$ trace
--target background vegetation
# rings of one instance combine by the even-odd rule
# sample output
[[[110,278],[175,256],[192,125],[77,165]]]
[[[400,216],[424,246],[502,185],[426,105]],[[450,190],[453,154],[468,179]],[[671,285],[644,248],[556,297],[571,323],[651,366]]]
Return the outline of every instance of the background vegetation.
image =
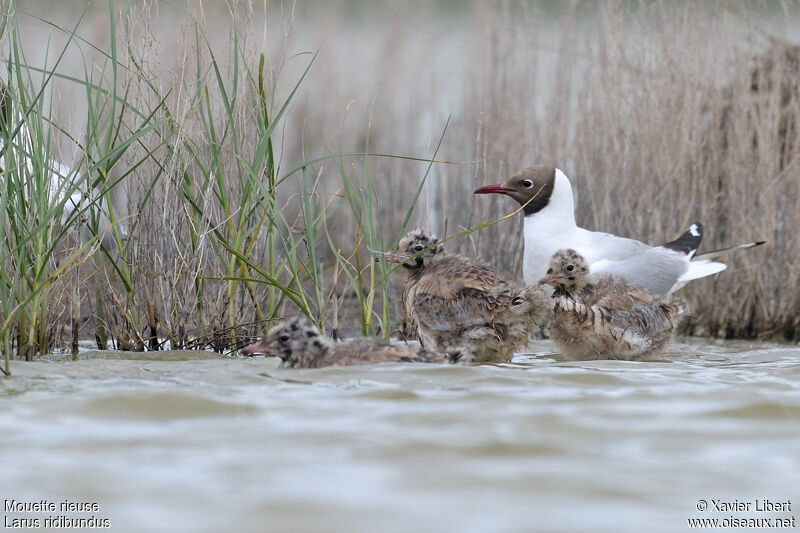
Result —
[[[47,2],[6,2],[2,22],[2,75],[13,111],[5,122],[2,153],[0,324],[5,353],[33,354],[71,346],[80,337],[126,349],[172,347],[233,346],[262,329],[271,317],[302,312],[322,324],[368,334],[388,334],[396,317],[397,282],[386,264],[373,262],[371,251],[391,248],[408,226],[425,226],[452,235],[515,210],[507,198],[472,197],[474,187],[503,180],[522,166],[543,163],[561,166],[574,181],[580,224],[656,243],[672,239],[697,218],[706,224],[705,250],[757,239],[768,239],[768,246],[732,256],[723,274],[693,283],[683,293],[697,308],[687,333],[797,340],[800,335],[800,241],[800,170],[796,137],[800,52],[789,42],[797,32],[796,10],[787,4],[605,3],[432,3],[409,7],[406,3],[312,2],[285,3]],[[452,249],[476,256],[520,279],[521,222],[519,215],[451,242]]]

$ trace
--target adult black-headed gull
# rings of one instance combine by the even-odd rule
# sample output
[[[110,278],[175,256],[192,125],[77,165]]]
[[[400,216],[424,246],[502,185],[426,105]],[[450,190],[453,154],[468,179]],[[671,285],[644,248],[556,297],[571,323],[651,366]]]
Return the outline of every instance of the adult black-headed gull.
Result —
[[[661,295],[630,283],[623,278],[608,274],[590,275],[589,267],[584,258],[571,249],[556,251],[549,264],[546,275],[539,282],[553,286],[554,318],[550,326],[550,335],[563,354],[572,359],[585,360],[610,359],[635,360],[651,360],[659,357],[665,350],[680,322],[689,311],[688,305],[680,298]]]
[[[689,281],[717,273],[725,269],[727,265],[710,260],[736,250],[759,246],[763,241],[749,243],[707,253],[694,255],[703,237],[703,227],[697,221],[675,241],[657,246],[650,246],[639,241],[606,233],[590,231],[580,227],[575,223],[573,194],[570,181],[560,169],[544,166],[535,166],[521,170],[504,183],[482,187],[474,191],[474,194],[498,193],[510,196],[524,207],[524,247],[523,272],[526,283],[535,284],[545,273],[549,259],[558,249],[573,248],[587,260],[593,273],[608,273],[620,276],[635,284],[661,294],[669,294],[681,288]]]

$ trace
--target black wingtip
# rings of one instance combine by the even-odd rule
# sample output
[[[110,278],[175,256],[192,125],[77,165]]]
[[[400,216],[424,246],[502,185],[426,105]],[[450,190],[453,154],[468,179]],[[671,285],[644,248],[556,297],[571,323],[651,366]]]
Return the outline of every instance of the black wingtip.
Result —
[[[688,255],[693,254],[699,247],[703,237],[703,226],[699,221],[695,221],[686,232],[673,241],[663,244],[663,247]]]

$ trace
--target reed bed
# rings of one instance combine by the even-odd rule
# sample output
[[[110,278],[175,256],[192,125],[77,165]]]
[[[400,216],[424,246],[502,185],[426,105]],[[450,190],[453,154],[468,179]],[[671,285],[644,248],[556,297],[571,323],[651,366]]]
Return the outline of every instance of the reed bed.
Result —
[[[701,220],[707,228],[702,250],[712,250],[743,242],[768,240],[766,247],[732,255],[725,273],[690,284],[682,293],[697,309],[685,332],[724,337],[770,338],[797,341],[800,330],[800,277],[796,239],[789,229],[800,227],[797,121],[800,116],[800,48],[784,39],[797,29],[797,9],[771,12],[745,10],[743,4],[710,4],[658,2],[629,8],[619,4],[603,4],[589,16],[577,6],[560,14],[557,31],[549,35],[545,23],[514,35],[501,31],[520,15],[510,8],[501,9],[496,29],[488,32],[498,35],[495,65],[505,60],[518,67],[524,60],[521,55],[544,46],[540,36],[553,36],[556,60],[546,79],[538,78],[535,70],[503,66],[488,78],[482,96],[506,94],[484,127],[487,132],[503,132],[499,137],[490,136],[482,153],[489,162],[480,182],[493,175],[506,176],[521,160],[551,163],[565,168],[577,192],[578,224],[655,243],[670,241],[694,220]],[[537,108],[525,87],[550,87],[545,108]],[[519,265],[519,240],[501,249],[514,250],[509,264]],[[566,30],[580,26],[582,35]]]
[[[796,228],[800,227],[800,171],[796,133],[800,69],[797,49],[783,39],[798,14],[791,10],[671,2],[580,4],[556,10],[549,4],[434,4],[413,12],[395,3],[341,14],[339,4],[232,2],[212,4],[94,2],[82,16],[53,9],[50,21],[32,16],[34,2],[7,2],[0,33],[9,114],[4,122],[2,156],[0,322],[4,353],[27,356],[76,346],[78,338],[95,338],[98,346],[137,350],[171,347],[230,349],[260,333],[277,317],[303,313],[322,327],[386,336],[394,329],[398,286],[390,265],[374,261],[374,251],[390,249],[409,227],[424,226],[453,237],[451,249],[480,257],[505,273],[520,277],[521,221],[507,198],[472,197],[474,187],[502,180],[523,166],[545,163],[561,166],[574,181],[580,225],[659,243],[676,237],[696,218],[706,224],[705,250],[765,238],[768,246],[731,256],[726,273],[693,283],[684,294],[697,308],[686,333],[793,340],[800,336],[800,271]],[[57,195],[47,191],[57,161],[65,162]],[[46,29],[52,40],[30,42]]]

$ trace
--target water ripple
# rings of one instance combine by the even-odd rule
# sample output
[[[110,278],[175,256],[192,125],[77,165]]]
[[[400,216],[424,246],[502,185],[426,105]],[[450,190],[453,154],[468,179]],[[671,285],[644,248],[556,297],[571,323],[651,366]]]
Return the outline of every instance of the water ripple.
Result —
[[[505,531],[548,530],[619,530],[620,517],[654,531],[683,530],[699,498],[769,498],[799,501],[800,460],[800,347],[753,343],[706,343],[690,338],[674,345],[666,362],[564,361],[547,341],[536,342],[510,364],[473,367],[439,365],[385,365],[307,370],[280,369],[275,358],[244,359],[182,351],[166,354],[84,354],[76,362],[65,356],[12,365],[13,378],[0,380],[0,426],[7,452],[0,461],[5,486],[15,487],[14,497],[98,500],[117,531],[214,531],[230,529],[229,517],[236,516],[237,530],[415,530]],[[202,511],[219,507],[225,501],[225,513]]]

